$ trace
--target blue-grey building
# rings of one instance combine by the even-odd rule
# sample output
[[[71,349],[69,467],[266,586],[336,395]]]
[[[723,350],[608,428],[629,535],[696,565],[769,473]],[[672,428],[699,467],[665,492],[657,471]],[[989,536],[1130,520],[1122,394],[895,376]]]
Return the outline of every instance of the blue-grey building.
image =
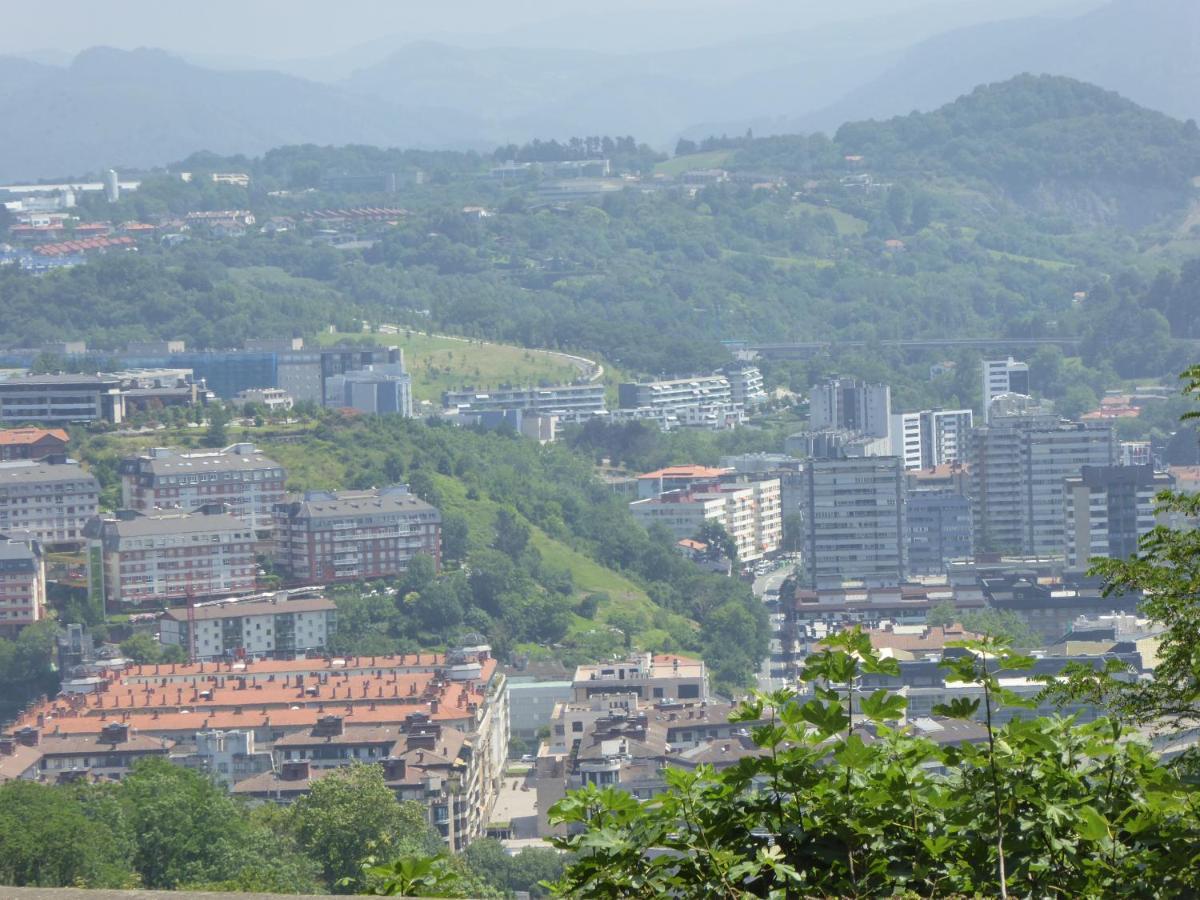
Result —
[[[950,489],[909,489],[906,499],[906,529],[908,572],[913,576],[946,573],[948,561],[973,557],[973,549],[970,498]]]

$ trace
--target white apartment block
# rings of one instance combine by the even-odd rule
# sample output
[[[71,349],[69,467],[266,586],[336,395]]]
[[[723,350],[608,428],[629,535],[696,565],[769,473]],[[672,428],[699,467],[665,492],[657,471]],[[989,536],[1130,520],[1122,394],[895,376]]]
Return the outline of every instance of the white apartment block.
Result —
[[[46,544],[83,543],[86,523],[98,513],[99,484],[95,478],[73,462],[59,462],[18,460],[0,464],[0,534],[23,532]]]
[[[990,421],[992,401],[999,396],[1011,393],[1023,395],[1031,395],[1028,364],[1009,357],[1002,360],[983,360],[982,365],[982,400],[985,422]]]
[[[720,371],[726,377],[730,384],[732,402],[750,410],[765,402],[767,398],[764,381],[761,371],[757,366],[747,365],[734,365],[726,367]]]
[[[729,381],[723,374],[679,379],[639,383],[623,383],[618,386],[620,407],[626,409],[647,409],[664,410],[677,413],[688,408],[720,406],[727,406],[733,402],[732,389]]]
[[[576,421],[605,413],[605,386],[597,382],[577,385],[557,385],[541,387],[501,388],[484,392],[470,391],[448,391],[443,394],[443,408],[461,412],[476,412],[518,410],[556,416],[562,421]]]
[[[953,464],[965,461],[965,454],[970,430],[973,426],[973,413],[970,409],[948,410],[938,409],[892,415],[892,455],[900,457],[906,470],[930,468],[945,464]]]
[[[336,605],[326,598],[278,596],[268,600],[223,601],[196,606],[191,612],[182,608],[169,609],[160,620],[160,643],[183,647],[197,661],[237,656],[290,658],[311,651],[323,651],[336,630]],[[195,627],[194,644],[189,628],[192,621]]]
[[[740,562],[748,562],[778,551],[782,540],[782,503],[780,478],[736,479],[698,483],[689,488],[667,491],[655,497],[638,500],[630,504],[631,513],[646,528],[657,524],[666,527],[676,539],[693,538],[705,521],[715,521],[722,525],[735,543]]]
[[[119,467],[122,485],[122,505],[126,508],[148,513],[158,510],[180,510],[190,513],[204,506],[219,503],[227,505],[231,513],[257,531],[268,531],[273,527],[274,508],[285,500],[285,470],[250,443],[239,443],[221,450],[182,452],[166,448],[153,448],[147,454],[122,460]]]

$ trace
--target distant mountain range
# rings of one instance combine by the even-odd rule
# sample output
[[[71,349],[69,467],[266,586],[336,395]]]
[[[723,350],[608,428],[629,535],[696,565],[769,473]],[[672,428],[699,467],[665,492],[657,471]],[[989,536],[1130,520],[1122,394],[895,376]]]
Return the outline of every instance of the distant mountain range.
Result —
[[[757,135],[816,130],[834,131],[842,122],[936,108],[982,83],[1002,80],[1022,72],[1066,74],[1119,92],[1140,104],[1183,118],[1200,118],[1200,4],[1194,0],[1114,0],[1103,7],[1065,19],[1028,18],[960,28],[950,5],[943,19],[948,31],[930,38],[927,26],[902,15],[862,24],[749,39],[693,50],[629,54],[506,48],[465,49],[432,42],[409,43],[390,53],[380,44],[347,76],[347,58],[308,67],[337,79],[323,82],[277,71],[208,69],[158,50],[88,49],[64,67],[0,56],[0,120],[5,122],[6,141],[0,142],[0,181],[160,165],[201,149],[223,154],[255,154],[283,144],[305,143],[489,149],[503,142],[587,134],[628,134],[668,149],[678,136],[754,130]]]

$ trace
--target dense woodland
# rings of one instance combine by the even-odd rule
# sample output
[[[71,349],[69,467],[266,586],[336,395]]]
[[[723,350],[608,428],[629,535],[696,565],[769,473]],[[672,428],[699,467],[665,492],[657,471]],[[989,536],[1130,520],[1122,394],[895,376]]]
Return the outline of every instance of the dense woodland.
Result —
[[[269,804],[251,807],[232,797],[204,774],[153,758],[138,763],[122,783],[55,785],[12,781],[0,787],[0,883],[13,885],[291,893],[372,893],[381,882],[364,869],[365,861],[436,855],[441,844],[417,802],[398,802],[376,766],[356,765],[317,781],[308,795],[285,809]],[[529,849],[509,858],[495,841],[481,840],[461,856],[445,861],[445,870],[465,896],[507,897],[515,890],[531,890],[539,897],[538,881],[555,878],[562,870],[561,857],[551,849]]]

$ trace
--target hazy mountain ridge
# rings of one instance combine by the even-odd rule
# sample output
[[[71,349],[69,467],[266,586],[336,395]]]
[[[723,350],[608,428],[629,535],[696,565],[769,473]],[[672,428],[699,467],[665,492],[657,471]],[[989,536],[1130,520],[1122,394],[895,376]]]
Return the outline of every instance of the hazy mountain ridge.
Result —
[[[469,117],[453,111],[405,108],[275,72],[219,72],[196,67],[160,50],[122,51],[95,47],[79,55],[68,68],[48,67],[9,58],[0,60],[0,71],[19,71],[23,82],[0,94],[0,115],[15,138],[0,145],[0,180],[23,179],[99,170],[108,166],[150,167],[183,157],[200,148],[222,154],[260,153],[278,145],[297,143],[342,144],[351,142],[418,147],[467,146],[470,134],[481,135],[484,129]]]
[[[953,29],[963,18],[949,11],[940,19],[950,30],[928,38],[929,24],[898,13],[847,27],[823,26],[688,50],[620,54],[506,47],[463,48],[430,41],[410,42],[388,51],[390,39],[380,38],[357,70],[340,80],[321,82],[265,69],[218,70],[192,64],[162,51],[92,48],[64,68],[13,57],[0,57],[0,112],[14,137],[0,146],[0,179],[8,181],[115,167],[160,165],[202,147],[223,154],[263,152],[270,147],[294,143],[399,145],[424,148],[485,149],[504,143],[581,134],[626,134],[667,149],[679,135],[741,134],[750,126],[758,135],[834,130],[845,122],[936,108],[977,86],[1026,72],[1064,74],[1114,89],[1144,105],[1184,118],[1200,116],[1200,4],[1190,0],[1155,0],[1151,15],[1142,1],[1115,0],[1104,7],[1068,19],[1024,18]]]
[[[875,118],[933,109],[980,84],[1001,80],[1023,72],[1064,75],[1114,90],[1143,105],[1183,119],[1200,117],[1200,5],[1191,0],[1115,0],[1104,7],[1067,20],[1033,18],[973,26],[950,31],[917,44],[883,74],[860,85],[836,103],[818,111],[793,118],[784,125],[790,130],[828,130],[857,118]]]

